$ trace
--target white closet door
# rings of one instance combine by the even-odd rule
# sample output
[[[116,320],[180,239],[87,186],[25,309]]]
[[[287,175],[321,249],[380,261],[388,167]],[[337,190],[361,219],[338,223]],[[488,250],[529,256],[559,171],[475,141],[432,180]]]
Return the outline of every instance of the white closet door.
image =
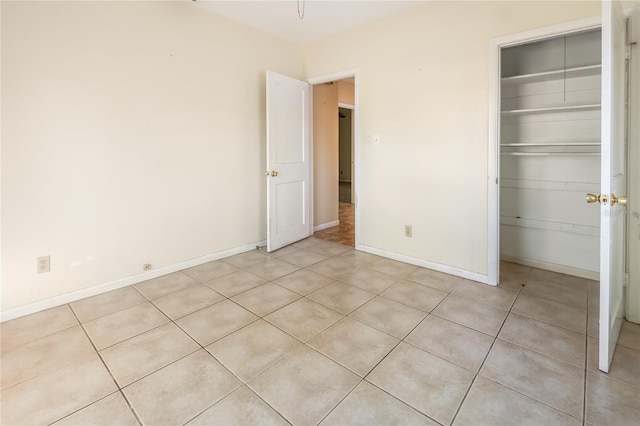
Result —
[[[625,90],[626,18],[618,1],[603,1],[602,26],[602,97],[601,216],[600,271],[599,370],[608,372],[620,331],[623,315],[623,291],[625,267],[624,259],[625,206],[616,201],[616,197],[626,196],[626,164],[624,142],[625,120]]]

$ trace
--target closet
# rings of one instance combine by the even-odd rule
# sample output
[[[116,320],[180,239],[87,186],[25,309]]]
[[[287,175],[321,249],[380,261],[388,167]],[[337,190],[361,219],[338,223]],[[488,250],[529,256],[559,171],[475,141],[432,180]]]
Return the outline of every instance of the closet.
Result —
[[[597,279],[599,266],[600,208],[585,202],[586,193],[600,193],[600,177],[601,31],[597,29],[501,49],[500,188],[501,258],[505,260],[578,276]]]

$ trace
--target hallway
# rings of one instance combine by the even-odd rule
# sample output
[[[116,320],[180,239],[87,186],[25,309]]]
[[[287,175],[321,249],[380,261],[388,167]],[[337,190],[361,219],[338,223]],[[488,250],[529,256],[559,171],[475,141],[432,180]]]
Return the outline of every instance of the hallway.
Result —
[[[313,236],[320,239],[341,244],[351,247],[355,247],[355,207],[353,204],[341,203],[339,205],[339,225],[320,231],[315,232]]]

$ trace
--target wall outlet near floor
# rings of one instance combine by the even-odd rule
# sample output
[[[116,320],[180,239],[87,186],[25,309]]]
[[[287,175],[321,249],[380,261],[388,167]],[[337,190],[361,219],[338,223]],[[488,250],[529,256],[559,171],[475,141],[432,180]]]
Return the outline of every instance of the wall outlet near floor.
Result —
[[[46,255],[48,256],[42,256],[37,258],[37,274],[50,272],[50,256]]]
[[[151,269],[152,267],[152,265],[150,264],[143,264],[143,271],[147,271]]]
[[[412,225],[405,225],[405,237],[412,237]]]

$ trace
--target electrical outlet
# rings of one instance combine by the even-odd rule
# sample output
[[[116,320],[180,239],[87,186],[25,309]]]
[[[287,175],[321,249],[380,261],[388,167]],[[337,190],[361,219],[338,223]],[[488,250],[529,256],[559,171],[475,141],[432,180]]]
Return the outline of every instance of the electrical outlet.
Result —
[[[143,270],[146,271],[150,270],[152,266],[151,264],[143,264]]]
[[[412,237],[412,225],[405,225],[405,237]]]
[[[42,256],[37,258],[37,274],[50,272],[50,256],[46,255],[48,256]]]

